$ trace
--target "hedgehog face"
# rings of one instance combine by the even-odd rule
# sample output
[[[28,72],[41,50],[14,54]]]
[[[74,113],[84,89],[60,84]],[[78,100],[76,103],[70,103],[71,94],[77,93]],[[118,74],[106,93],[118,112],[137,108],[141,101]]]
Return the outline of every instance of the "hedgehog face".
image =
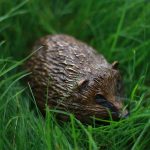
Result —
[[[115,119],[123,117],[129,113],[125,110],[124,112],[123,109],[123,101],[121,101],[123,95],[122,94],[122,88],[121,79],[119,71],[113,69],[107,68],[101,68],[95,72],[97,73],[95,74],[90,74],[86,77],[82,79],[78,82],[78,89],[75,95],[77,95],[76,100],[77,103],[80,103],[84,111],[84,113],[83,114],[87,116],[94,116],[98,118],[108,118],[111,116],[110,115]]]

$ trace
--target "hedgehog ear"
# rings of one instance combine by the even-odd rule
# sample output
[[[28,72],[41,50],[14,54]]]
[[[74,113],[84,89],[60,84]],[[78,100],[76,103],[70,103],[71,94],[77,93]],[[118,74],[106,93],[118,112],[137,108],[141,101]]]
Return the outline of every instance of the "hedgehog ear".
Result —
[[[83,88],[87,87],[88,83],[89,85],[89,80],[87,79],[79,79],[81,80],[77,81],[77,85],[78,89],[85,89]]]
[[[117,71],[119,64],[119,62],[118,61],[114,61],[112,64],[112,69],[116,69]]]

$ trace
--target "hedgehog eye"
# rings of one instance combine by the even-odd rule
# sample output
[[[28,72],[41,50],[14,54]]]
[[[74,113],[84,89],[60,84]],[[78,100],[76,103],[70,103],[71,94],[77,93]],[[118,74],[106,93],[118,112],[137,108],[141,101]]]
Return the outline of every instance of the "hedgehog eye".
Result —
[[[102,95],[101,94],[97,94],[95,97],[96,103],[101,104],[101,105],[107,102],[106,98]]]
[[[96,103],[100,104],[100,105],[110,109],[110,110],[114,112],[117,111],[116,108],[112,105],[113,104],[106,100],[106,99],[103,95],[99,94],[98,93],[95,97]]]

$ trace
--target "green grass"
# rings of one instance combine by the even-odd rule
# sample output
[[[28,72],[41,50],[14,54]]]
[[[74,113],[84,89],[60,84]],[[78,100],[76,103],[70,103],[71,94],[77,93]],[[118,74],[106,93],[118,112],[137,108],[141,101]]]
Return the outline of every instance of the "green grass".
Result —
[[[116,150],[148,150],[150,141],[150,52],[150,0],[121,0],[123,1],[115,0],[53,0],[24,0],[0,0],[0,150],[8,149],[25,150],[58,149],[56,150],[67,149],[77,150],[82,149],[97,150],[101,149]],[[111,120],[109,126],[86,126],[82,124],[71,115],[70,122],[60,123],[56,120],[52,111],[48,111],[45,120],[36,107],[35,101],[29,86],[23,84],[23,78],[27,75],[22,67],[23,62],[28,55],[35,40],[42,36],[56,33],[63,33],[71,35],[91,45],[106,57],[110,63],[117,59],[120,63],[120,68],[124,81],[126,95],[128,99],[127,103],[131,105],[131,114],[127,119],[116,122]],[[30,106],[34,107],[32,110]]]

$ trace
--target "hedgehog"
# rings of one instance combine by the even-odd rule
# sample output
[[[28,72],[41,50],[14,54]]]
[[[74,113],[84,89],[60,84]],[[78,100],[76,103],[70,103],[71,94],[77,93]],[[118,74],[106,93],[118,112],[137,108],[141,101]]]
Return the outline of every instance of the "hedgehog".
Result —
[[[79,120],[83,122],[88,122],[92,118],[109,119],[111,115],[112,119],[119,119],[124,117],[128,115],[128,111],[124,107],[123,101],[121,99],[123,93],[122,84],[122,79],[120,73],[118,69],[118,61],[115,61],[111,64],[107,62],[103,55],[98,53],[95,49],[80,41],[71,36],[60,34],[54,35],[48,35],[39,39],[33,46],[32,55],[26,62],[25,65],[26,70],[31,73],[27,76],[27,81],[30,85],[36,100],[38,108],[44,113],[46,105],[51,109],[55,109],[59,110],[73,114]],[[61,119],[66,120],[66,115],[60,114],[57,116]]]

